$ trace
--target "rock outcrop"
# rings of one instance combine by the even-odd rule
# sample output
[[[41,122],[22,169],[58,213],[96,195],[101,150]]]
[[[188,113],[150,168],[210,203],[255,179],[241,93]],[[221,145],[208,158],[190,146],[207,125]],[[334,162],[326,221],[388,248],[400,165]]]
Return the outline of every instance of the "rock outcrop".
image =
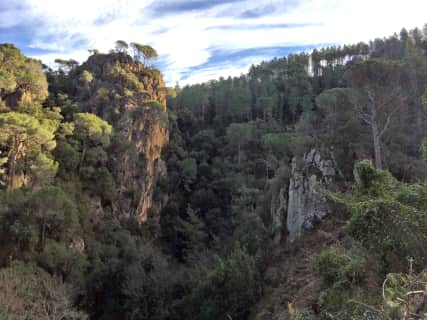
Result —
[[[139,119],[135,120],[135,124],[132,128],[133,134],[130,134],[129,137],[135,137],[135,144],[138,152],[144,154],[146,162],[145,173],[143,180],[136,213],[141,221],[143,222],[147,221],[149,211],[153,206],[153,195],[156,184],[161,177],[166,175],[166,166],[164,162],[161,158],[161,150],[168,143],[169,135],[167,127],[163,120],[158,118],[148,107],[145,115],[143,114]],[[166,112],[165,108],[162,112]]]
[[[117,131],[121,132],[130,147],[114,160],[114,173],[118,196],[113,206],[114,214],[122,216],[137,216],[140,222],[147,222],[150,210],[153,206],[153,194],[157,183],[161,176],[166,175],[166,167],[161,158],[161,150],[169,142],[168,122],[166,106],[166,87],[161,74],[158,70],[147,67],[141,63],[132,59],[129,55],[122,53],[94,54],[80,68],[80,73],[89,72],[94,77],[81,88],[82,103],[86,110],[100,116],[112,124]],[[86,90],[92,94],[85,95]]]
[[[286,227],[289,241],[293,241],[300,237],[304,230],[308,230],[312,229],[315,223],[319,221],[327,215],[329,211],[328,201],[326,192],[333,179],[337,174],[336,164],[331,153],[326,157],[317,150],[314,149],[305,155],[300,164],[298,165],[297,161],[294,157],[292,164],[292,171],[289,185],[288,196],[286,222]]]
[[[119,190],[124,193],[133,185],[139,194],[134,195],[133,206],[129,208],[132,214],[136,214],[141,222],[147,222],[149,211],[153,206],[153,195],[155,187],[159,179],[166,174],[166,166],[164,162],[161,158],[161,150],[169,142],[169,135],[167,123],[166,99],[161,88],[164,88],[164,84],[161,78],[151,82],[149,78],[145,78],[146,92],[150,93],[149,99],[144,99],[137,105],[129,105],[125,113],[121,118],[119,122],[119,127],[129,141],[133,143],[139,156],[143,156],[145,162],[143,175],[138,175],[138,170],[141,170],[141,166],[135,165],[135,161],[128,153],[124,154],[121,163],[117,163],[122,168],[123,176],[119,178],[120,185]]]

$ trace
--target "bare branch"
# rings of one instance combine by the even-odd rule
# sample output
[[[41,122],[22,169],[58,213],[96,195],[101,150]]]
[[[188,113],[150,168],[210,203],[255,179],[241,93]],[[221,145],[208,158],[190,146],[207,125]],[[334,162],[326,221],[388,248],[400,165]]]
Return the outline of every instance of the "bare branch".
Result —
[[[365,87],[365,91],[367,92],[367,95],[371,103],[371,104],[375,105],[375,99],[373,94],[371,90],[367,87]]]
[[[386,122],[384,126],[379,135],[380,139],[382,137],[385,132],[388,128],[391,121],[390,122],[392,114],[389,114],[387,117]]]
[[[380,139],[382,136],[388,128],[390,124],[391,120],[391,119],[396,112],[400,109],[399,106],[398,104],[389,114],[387,117],[386,122],[384,126],[379,135]]]
[[[349,302],[347,303],[352,303],[357,304],[366,308],[378,314],[385,315],[385,313],[381,310],[377,309],[372,306],[366,304],[362,302],[352,299],[351,299],[347,301]]]
[[[388,280],[388,275],[387,275],[383,283],[382,288],[383,299],[385,303],[387,300],[385,294],[385,286]]]
[[[364,111],[362,106],[356,102],[355,107],[355,109],[357,113],[358,117],[366,123],[370,125],[372,124],[371,119],[372,116]]]
[[[418,290],[420,291],[411,291],[406,293],[406,296],[416,295],[420,294],[424,294],[426,292],[422,290]]]
[[[396,90],[391,90],[391,95],[387,101],[381,103],[377,103],[379,107],[383,107],[392,103],[394,103],[397,101],[405,102],[406,98],[399,89],[394,89]],[[398,103],[397,108],[400,106]]]

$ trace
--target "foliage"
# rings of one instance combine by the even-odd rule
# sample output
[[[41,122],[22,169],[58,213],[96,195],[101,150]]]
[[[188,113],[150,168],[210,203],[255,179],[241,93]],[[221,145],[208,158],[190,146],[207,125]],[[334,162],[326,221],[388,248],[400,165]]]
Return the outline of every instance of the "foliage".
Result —
[[[20,161],[27,160],[35,160],[31,168],[35,172],[36,179],[40,180],[40,170],[47,170],[48,176],[53,177],[56,172],[57,166],[54,161],[48,158],[45,153],[51,151],[56,145],[54,138],[54,130],[48,126],[44,125],[39,120],[32,116],[22,113],[14,112],[0,113],[0,145],[9,151],[8,162],[8,177],[7,182],[9,191],[17,187],[15,179],[16,172],[16,168]]]
[[[395,179],[391,176],[389,172],[385,171],[377,170],[373,167],[372,162],[368,160],[364,160],[355,164],[354,169],[355,187],[355,191],[362,195],[366,195],[376,197],[384,195],[385,193],[396,185]]]
[[[179,225],[177,230],[183,235],[184,239],[182,242],[184,259],[188,261],[197,261],[199,255],[202,255],[203,251],[206,247],[206,243],[208,242],[208,235],[205,224],[198,216],[196,212],[188,206],[187,212],[188,218],[186,219],[178,218],[178,223]]]
[[[346,252],[339,248],[333,247],[324,250],[317,256],[314,262],[314,268],[320,275],[324,286],[327,287],[334,285],[342,285],[342,286],[354,284],[360,284],[366,273],[366,260],[361,253],[354,249],[352,252]]]
[[[40,185],[44,185],[49,183],[53,181],[53,180],[56,175],[58,168],[58,163],[53,160],[42,154],[39,154],[36,159],[34,164],[31,166],[31,170],[34,174],[35,184]]]
[[[383,285],[383,307],[385,315],[390,318],[394,318],[403,319],[407,313],[419,316],[425,309],[424,296],[424,292],[426,288],[427,276],[425,272],[419,274],[415,274],[410,271],[410,273],[394,274],[389,274],[387,275]]]
[[[361,309],[359,304],[353,301],[358,301],[362,306],[364,303],[373,305],[374,301],[370,294],[363,291],[366,286],[375,284],[370,282],[375,271],[375,267],[370,265],[371,262],[369,256],[363,248],[354,243],[349,250],[342,247],[332,247],[324,250],[314,259],[313,264],[314,269],[321,278],[321,290],[318,302],[320,306],[321,314],[324,317],[332,316],[338,319],[359,319],[366,310]]]
[[[45,318],[79,320],[88,319],[87,315],[73,307],[73,300],[70,288],[57,278],[51,276],[46,272],[35,266],[17,262],[6,268],[0,270],[0,318],[13,320],[24,319],[41,319]]]
[[[81,140],[84,143],[92,143],[95,145],[101,145],[107,147],[110,143],[110,136],[112,132],[112,126],[105,121],[93,114],[87,113],[78,113],[74,115],[75,130],[74,133],[77,139]]]
[[[23,56],[19,50],[11,44],[0,44],[0,101],[5,100],[7,105],[15,108],[22,99],[30,97],[31,101],[35,103],[41,102],[47,97],[48,91],[48,85],[44,74],[42,70],[42,66],[39,61]]]
[[[205,272],[195,282],[191,298],[191,302],[194,309],[196,319],[220,319],[230,317],[234,319],[246,319],[251,305],[256,301],[259,294],[260,286],[259,278],[254,259],[250,256],[242,249],[237,246],[228,257],[222,259],[218,259],[212,269]]]
[[[74,205],[66,195],[62,189],[58,187],[48,186],[41,189],[32,194],[25,206],[29,220],[33,222],[37,226],[36,230],[39,230],[37,238],[38,238],[37,250],[43,251],[46,243],[46,239],[48,238],[63,242],[71,242],[72,236],[76,229],[78,224],[76,209]]]
[[[391,270],[399,270],[399,266],[408,256],[419,257],[420,263],[424,263],[425,258],[422,249],[427,242],[425,219],[425,186],[408,186],[399,184],[386,172],[375,170],[369,162],[361,162],[355,166],[356,179],[355,197],[347,203],[353,212],[348,224],[348,232],[367,248],[379,256],[385,272]],[[409,202],[407,197],[411,197],[411,191],[415,193],[418,201],[413,203]]]
[[[26,309],[37,312],[42,305],[66,311],[71,319],[85,318],[72,305],[76,302],[94,319],[247,319],[261,298],[263,273],[271,263],[272,238],[287,231],[272,220],[279,195],[285,198],[291,177],[291,160],[312,150],[331,150],[339,167],[336,188],[347,193],[330,195],[350,211],[350,217],[344,229],[328,238],[328,247],[313,258],[314,272],[320,280],[319,310],[288,306],[294,319],[360,319],[368,316],[365,306],[373,305],[370,314],[402,313],[396,298],[404,299],[405,281],[412,283],[411,276],[390,276],[386,294],[391,302],[378,312],[380,297],[376,294],[386,273],[406,271],[407,256],[415,257],[413,274],[425,266],[427,194],[425,152],[425,113],[427,78],[427,31],[413,30],[365,43],[316,49],[311,53],[293,54],[251,67],[248,74],[184,87],[165,88],[160,72],[148,64],[159,54],[149,45],[118,40],[109,54],[93,49],[88,60],[81,65],[75,60],[57,59],[58,69],[45,68],[45,75],[39,62],[24,56],[11,44],[0,45],[0,241],[0,280],[7,282],[0,303],[20,296],[16,313]],[[141,223],[136,214],[140,208],[142,195],[153,202],[147,223]],[[279,253],[296,257],[285,262],[292,264],[304,249],[293,244]],[[376,156],[379,150],[382,157],[380,164],[391,172],[375,170],[370,161],[358,161]],[[161,134],[146,142],[146,134],[160,126]],[[333,219],[346,217],[345,208],[341,207],[333,211]],[[160,152],[156,140],[170,141],[161,152],[161,159],[155,159]],[[68,287],[74,287],[78,295],[76,301],[69,295]],[[297,288],[291,284],[287,297],[291,298]],[[164,163],[167,175],[157,175]]]
[[[167,286],[174,286],[170,276],[167,282],[165,277],[169,274],[166,262],[160,253],[148,243],[144,243],[128,231],[111,221],[107,221],[98,226],[96,241],[91,244],[89,251],[89,261],[91,265],[87,281],[88,299],[87,303],[93,318],[114,319],[120,317],[127,319],[162,319],[168,315],[168,309],[164,304],[168,297]]]
[[[116,51],[119,52],[126,52],[128,48],[128,44],[123,40],[117,40],[115,43]]]
[[[155,49],[148,45],[144,45],[137,43],[134,42],[130,44],[130,45],[134,51],[134,56],[135,60],[140,60],[141,58],[143,59],[143,63],[146,64],[146,62],[152,59],[154,59],[158,57],[158,55]]]
[[[351,238],[347,238],[342,247],[337,247],[323,250],[314,262],[314,267],[322,279],[322,291],[319,298],[319,302],[324,313],[330,313],[339,318],[359,317],[366,312],[371,313],[380,319],[386,318],[386,314],[399,320],[402,309],[396,301],[390,301],[380,310],[379,296],[372,297],[372,290],[367,287],[372,286],[380,292],[381,284],[383,277],[390,272],[403,272],[407,270],[407,259],[415,256],[415,263],[411,263],[411,269],[424,268],[426,261],[424,249],[427,243],[425,217],[427,189],[424,184],[405,184],[397,181],[388,172],[375,169],[370,161],[357,162],[354,169],[355,179],[355,184],[352,191],[344,195],[333,197],[351,209],[351,215],[344,230]],[[386,296],[393,291],[386,290]],[[395,282],[390,278],[390,286]]]

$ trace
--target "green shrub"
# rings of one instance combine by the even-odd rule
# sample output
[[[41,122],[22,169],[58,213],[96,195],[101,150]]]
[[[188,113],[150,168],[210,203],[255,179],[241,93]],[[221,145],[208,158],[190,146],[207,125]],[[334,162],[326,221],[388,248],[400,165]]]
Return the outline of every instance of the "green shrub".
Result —
[[[397,184],[397,181],[393,178],[389,172],[380,170],[376,170],[370,160],[364,160],[356,163],[354,169],[355,187],[356,191],[361,195],[373,196],[374,197],[380,196]]]
[[[388,172],[374,169],[370,161],[361,161],[355,165],[355,175],[356,183],[355,190],[343,202],[351,209],[351,215],[346,228],[350,235],[378,258],[382,268],[383,275],[393,270],[402,271],[402,268],[406,269],[406,260],[408,256],[416,257],[419,267],[427,262],[427,256],[424,249],[427,244],[427,225],[426,221],[427,197],[427,188],[422,184],[409,185],[397,182]]]
[[[354,291],[358,286],[362,285],[368,268],[366,259],[362,250],[356,247],[348,251],[336,247],[332,247],[321,252],[314,260],[314,269],[319,275],[321,279],[322,290],[319,299],[319,303],[323,310],[329,312],[339,312],[343,310],[348,311],[345,306],[352,297]]]
[[[214,267],[210,270],[202,274],[195,282],[191,297],[191,304],[195,314],[195,319],[212,320],[225,319],[230,318],[235,320],[242,319],[246,319],[252,307],[257,300],[260,290],[260,280],[254,259],[238,246],[236,246],[232,253],[227,257],[223,259],[218,258]]]
[[[336,284],[345,285],[359,284],[363,279],[366,269],[366,261],[365,257],[354,249],[348,252],[346,252],[340,248],[332,247],[321,252],[314,260],[314,269],[321,277],[323,286],[328,287]]]

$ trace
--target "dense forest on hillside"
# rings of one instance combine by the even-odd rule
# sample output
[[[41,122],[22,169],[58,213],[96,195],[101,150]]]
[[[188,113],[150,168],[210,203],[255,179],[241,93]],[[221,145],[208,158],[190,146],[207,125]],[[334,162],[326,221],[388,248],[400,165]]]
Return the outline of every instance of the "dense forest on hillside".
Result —
[[[12,44],[0,44],[0,304],[0,319],[172,319],[229,320],[260,319],[422,319],[427,312],[426,275],[427,257],[427,145],[426,124],[427,102],[427,25],[423,30],[415,29],[366,43],[321,49],[280,58],[252,66],[248,74],[184,87],[166,87],[160,72],[150,63],[158,54],[150,46],[119,40],[108,54],[93,49],[86,63],[57,59],[57,70],[25,56]]]

